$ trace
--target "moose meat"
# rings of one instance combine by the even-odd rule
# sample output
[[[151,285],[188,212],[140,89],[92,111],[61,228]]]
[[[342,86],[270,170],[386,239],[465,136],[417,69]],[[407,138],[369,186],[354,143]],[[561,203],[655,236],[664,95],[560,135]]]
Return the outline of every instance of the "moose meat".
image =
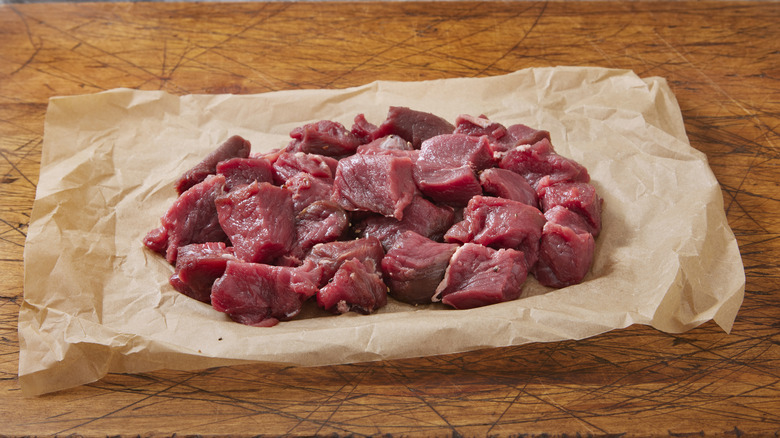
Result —
[[[383,137],[389,135],[398,135],[407,141],[411,142],[415,149],[419,149],[423,141],[435,136],[443,134],[451,134],[455,128],[450,122],[434,114],[418,111],[405,107],[390,107],[385,121],[374,131],[373,136],[374,139]]]
[[[478,138],[460,134],[438,136],[423,142],[419,157],[415,164],[414,175],[416,183],[421,192],[435,201],[456,206],[465,206],[471,197],[482,194],[482,188],[475,173],[494,165],[492,156],[486,136]]]
[[[275,266],[264,264],[233,261],[228,261],[224,274],[214,282],[211,294],[211,304],[217,310],[225,313],[233,320],[246,325],[267,327],[275,325],[280,321],[292,319],[300,312],[304,301],[317,293],[316,274],[309,270],[301,268]]]
[[[369,314],[382,307],[387,303],[387,288],[373,263],[368,263],[352,258],[344,262],[338,269],[330,282],[317,292],[317,302],[320,307],[331,312],[341,314],[351,311],[363,314]]]
[[[458,244],[438,243],[412,231],[406,231],[400,235],[382,260],[381,267],[388,286],[390,295],[397,300],[411,304],[430,304],[437,287],[443,278],[451,257],[458,247]]]
[[[445,234],[444,238],[446,242],[464,243],[471,242],[495,248],[509,248],[523,251],[528,267],[533,266],[538,256],[539,242],[546,219],[538,209],[519,202],[507,199],[481,196],[474,196],[464,211],[464,220],[454,226]]]
[[[330,200],[333,190],[333,178],[316,177],[304,172],[300,172],[294,176],[287,179],[283,187],[291,192],[294,210],[297,215],[311,204],[318,201]]]
[[[233,247],[227,247],[223,242],[210,242],[201,244],[191,244],[179,248],[174,272],[169,281],[176,290],[192,298],[205,303],[210,303],[211,288],[215,280],[223,275],[229,260],[238,260],[233,256]]]
[[[585,167],[573,160],[562,156],[555,152],[551,143],[546,137],[532,145],[520,145],[508,151],[500,161],[499,167],[510,170],[521,175],[535,188],[541,179],[546,176],[552,184],[560,182],[590,182],[590,177]]]
[[[274,181],[275,185],[282,185],[289,179],[302,172],[318,178],[327,178],[332,179],[335,174],[336,167],[338,163],[336,159],[322,155],[299,152],[292,153],[288,152],[282,152],[273,163]]]
[[[495,155],[499,155],[519,145],[533,144],[543,139],[550,139],[549,131],[537,130],[522,124],[517,124],[506,127],[499,123],[489,120],[486,116],[482,115],[478,117],[467,115],[461,115],[456,118],[456,128],[454,133],[460,133],[473,136],[479,136],[486,135],[490,139],[492,149]]]
[[[533,207],[537,207],[538,201],[536,192],[524,178],[518,174],[511,171],[499,168],[489,168],[480,173],[480,182],[485,194],[521,202]]]
[[[411,203],[405,208],[403,219],[399,221],[394,218],[377,215],[369,216],[357,224],[357,231],[361,232],[362,236],[373,236],[379,239],[386,250],[391,246],[396,238],[404,231],[413,231],[433,240],[440,240],[454,222],[454,212],[451,207],[437,205],[420,196],[415,196]]]
[[[320,284],[326,283],[333,277],[340,266],[347,260],[355,258],[363,262],[371,262],[378,268],[385,253],[380,241],[373,237],[362,238],[344,241],[337,241],[319,244],[315,245],[304,260],[313,262],[321,271],[321,279]]]
[[[244,158],[248,157],[250,153],[251,145],[249,141],[239,136],[231,136],[215,150],[208,154],[202,161],[186,172],[176,181],[175,186],[176,191],[180,195],[194,185],[203,181],[208,176],[216,173],[217,166],[219,162],[232,158]]]
[[[457,249],[450,260],[443,279],[437,288],[432,300],[436,302],[440,301],[457,309],[466,309],[518,299],[527,276],[527,270],[523,252],[511,249],[493,249],[482,245],[471,243],[467,243]]]
[[[588,231],[596,237],[598,236],[601,230],[601,215],[602,201],[598,195],[593,185],[586,183],[579,182],[565,183],[560,183],[549,185],[544,184],[548,181],[545,177],[542,181],[542,186],[538,189],[540,205],[543,211],[547,211],[556,206],[562,206],[582,216],[588,226]]]
[[[373,155],[357,154],[340,160],[336,172],[332,199],[348,211],[368,211],[395,218],[399,220],[403,219],[403,212],[415,195],[416,189],[412,175],[412,161],[407,158],[384,155]]]
[[[298,214],[295,219],[297,235],[297,241],[294,248],[291,252],[295,257],[302,258],[315,244],[330,242],[338,240],[348,229],[349,221],[347,214],[342,208],[332,201],[317,201],[309,205]]]
[[[267,159],[261,158],[233,158],[217,163],[216,170],[217,173],[225,176],[225,191],[229,191],[236,187],[243,185],[247,185],[253,182],[273,182],[273,169],[271,164]]]
[[[237,257],[247,262],[270,263],[276,258],[288,253],[295,243],[296,235],[293,206],[290,192],[286,189],[274,186],[269,183],[255,183],[240,187],[215,200],[220,224],[230,238]]]
[[[592,263],[595,249],[595,243],[593,235],[587,232],[579,232],[572,228],[552,222],[547,222],[544,227],[541,239],[538,261],[532,273],[542,285],[559,288],[580,283],[589,271]]]
[[[227,241],[227,236],[220,225],[214,200],[223,195],[225,181],[225,177],[221,175],[209,175],[205,180],[193,186],[176,199],[165,215],[161,219],[162,226],[150,231],[144,239],[146,246],[165,255],[168,262],[172,264],[176,262],[178,247],[194,243],[221,242]]]
[[[361,143],[360,139],[338,122],[323,120],[318,122],[304,125],[291,131],[290,136],[293,140],[286,147],[286,152],[298,152],[313,153],[325,156],[334,157],[341,157],[352,154]]]
[[[506,126],[484,116],[458,115],[454,124],[434,114],[394,105],[380,124],[370,123],[363,114],[357,114],[350,130],[336,121],[322,120],[293,128],[288,143],[268,152],[251,152],[249,142],[238,136],[231,137],[175,182],[178,196],[161,220],[161,226],[148,232],[142,241],[148,248],[161,254],[176,268],[168,283],[181,293],[211,305],[243,324],[266,326],[294,317],[306,299],[333,313],[374,313],[390,299],[413,305],[440,302],[455,308],[471,308],[519,298],[529,272],[544,286],[563,287],[584,281],[594,263],[595,239],[601,231],[602,202],[584,166],[555,152],[549,132],[518,124]]]

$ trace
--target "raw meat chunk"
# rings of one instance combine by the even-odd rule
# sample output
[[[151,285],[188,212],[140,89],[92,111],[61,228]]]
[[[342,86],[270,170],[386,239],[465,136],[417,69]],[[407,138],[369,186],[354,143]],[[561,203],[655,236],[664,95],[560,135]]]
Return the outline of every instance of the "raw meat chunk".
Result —
[[[378,128],[377,126],[367,121],[364,114],[361,113],[355,116],[353,120],[353,125],[351,131],[352,135],[359,139],[361,144],[366,144],[377,138],[374,135]]]
[[[477,172],[495,165],[487,136],[476,137],[460,134],[451,134],[433,137],[423,142],[417,164],[423,170],[432,169],[457,168],[467,164],[473,171]]]
[[[176,290],[228,314],[234,320],[248,325],[270,326],[299,314],[303,302],[315,296],[319,306],[333,313],[372,313],[386,304],[388,294],[411,305],[440,302],[460,310],[519,298],[530,270],[544,286],[563,287],[583,281],[590,269],[601,224],[601,201],[584,166],[555,152],[548,132],[517,124],[506,126],[484,116],[459,115],[453,124],[438,116],[404,107],[390,107],[385,120],[375,126],[362,114],[356,115],[350,131],[336,121],[324,120],[299,126],[290,132],[291,141],[284,148],[262,153],[251,153],[249,142],[238,136],[231,137],[175,183],[179,197],[144,240],[145,246],[164,255],[177,271],[168,280]]]
[[[534,144],[544,139],[550,141],[550,133],[547,131],[534,129],[522,124],[516,124],[508,127],[507,130],[506,140],[499,143],[506,145],[508,149],[520,145],[529,145]],[[505,141],[509,139],[512,141]]]
[[[477,117],[465,114],[457,116],[455,123],[456,128],[454,131],[455,134],[463,134],[476,137],[487,136],[494,142],[499,140],[506,135],[507,130],[502,124],[489,120],[484,114]]]
[[[381,124],[373,134],[374,139],[393,134],[399,136],[412,143],[415,149],[419,149],[423,141],[435,136],[443,134],[449,134],[453,132],[455,127],[450,123],[441,117],[428,113],[414,110],[404,107],[390,107],[386,120]]]
[[[165,256],[168,243],[168,230],[163,226],[150,230],[143,239],[144,245],[151,250]]]
[[[545,138],[532,145],[521,145],[510,150],[504,155],[499,164],[500,168],[510,170],[521,175],[535,188],[543,177],[548,176],[550,183],[567,182],[589,182],[590,178],[586,169],[576,161],[563,157],[555,152],[549,140]]]
[[[400,235],[393,246],[382,260],[381,267],[392,297],[400,301],[411,304],[430,304],[437,287],[443,278],[450,259],[458,247],[458,244],[438,243],[412,231],[406,231]]]
[[[550,134],[546,131],[534,129],[522,124],[515,124],[507,128],[500,124],[492,121],[483,115],[476,117],[465,115],[460,115],[456,120],[456,128],[455,133],[461,133],[473,136],[487,135],[491,142],[491,146],[494,154],[499,155],[519,145],[529,144],[533,144],[543,139],[550,139]]]
[[[402,158],[408,158],[414,163],[418,159],[420,150],[414,149],[409,150],[395,149],[385,149],[377,146],[373,146],[369,145],[362,145],[357,149],[356,154],[369,155],[384,155]]]
[[[369,262],[374,264],[378,268],[385,253],[378,239],[371,237],[344,241],[340,241],[318,244],[314,246],[304,261],[311,261],[315,265],[321,269],[321,276],[320,285],[324,284],[332,278],[340,266],[347,260],[355,258],[363,262]]]
[[[295,243],[296,235],[292,198],[288,190],[265,183],[255,183],[237,188],[216,200],[216,206],[220,223],[232,242],[237,257],[247,262],[270,263],[276,258],[288,253]]]
[[[580,215],[585,221],[587,225],[587,231],[591,233],[595,238],[599,235],[601,228],[601,213],[602,201],[591,184],[583,183],[559,183],[548,186],[544,185],[538,190],[539,196],[539,202],[542,210],[546,212],[556,206],[562,206]]]
[[[223,275],[229,260],[237,260],[233,255],[233,247],[227,247],[223,242],[210,242],[201,244],[192,244],[184,246],[179,249],[175,267],[175,273],[170,280],[171,285],[178,291],[199,301],[210,303],[211,288],[215,280]]]
[[[207,155],[201,162],[186,172],[176,181],[175,186],[176,191],[180,195],[196,184],[205,180],[207,176],[216,173],[217,164],[222,161],[232,158],[248,158],[251,148],[250,142],[239,136],[232,136],[223,143],[215,150]]]
[[[349,220],[347,214],[342,208],[332,201],[317,201],[308,206],[296,216],[297,242],[291,254],[301,259],[315,244],[330,242],[338,240],[346,231],[349,225]]]
[[[437,288],[433,298],[433,302],[441,302],[457,309],[466,309],[518,299],[522,292],[522,286],[528,276],[523,252],[511,249],[502,249],[498,250],[472,243],[467,243],[457,249],[450,261],[445,273],[444,278]]]
[[[296,128],[289,134],[293,139],[286,147],[286,152],[301,152],[318,154],[333,157],[339,157],[349,155],[355,152],[356,148],[362,143],[360,139],[338,122],[325,120],[314,123],[308,124],[301,127]]]
[[[304,172],[300,172],[286,181],[283,187],[291,192],[295,215],[299,213],[312,203],[318,201],[330,200],[333,190],[333,178],[322,178],[316,177]]]
[[[226,241],[227,237],[220,225],[215,204],[215,199],[223,194],[225,181],[225,177],[221,175],[210,175],[203,181],[193,186],[176,199],[165,215],[161,219],[162,224],[160,228],[150,231],[144,239],[146,246],[153,250],[165,254],[167,261],[173,264],[176,262],[178,248],[187,244]]]
[[[442,203],[456,207],[462,207],[466,205],[472,197],[482,194],[482,188],[473,170],[468,165],[464,165],[456,168],[422,169],[416,165],[414,172],[414,179],[417,186],[422,193],[438,203]]]
[[[524,178],[518,174],[511,171],[499,168],[489,168],[480,173],[480,182],[484,192],[489,195],[514,200],[535,207],[539,204],[536,192]]]
[[[415,150],[411,143],[399,136],[395,135],[387,135],[387,136],[379,138],[368,143],[358,147],[356,153],[366,153],[366,151],[408,151]]]
[[[267,327],[275,325],[280,321],[291,319],[299,313],[305,300],[317,294],[316,274],[308,269],[274,266],[263,264],[232,261],[228,261],[225,272],[213,285],[211,296],[212,306],[217,310],[225,313],[233,320],[246,325]]]
[[[372,155],[358,154],[340,160],[336,172],[332,199],[346,210],[351,211],[369,211],[393,217],[399,220],[403,219],[403,210],[408,206],[415,194],[416,187],[412,178],[412,162],[409,158],[396,157],[385,155]]]
[[[544,212],[544,216],[548,222],[552,222],[573,229],[577,234],[586,233],[590,233],[590,227],[583,217],[579,214],[565,207],[558,205],[556,205]]]
[[[471,242],[495,248],[507,248],[516,249],[524,253],[528,267],[533,266],[538,256],[539,241],[546,220],[538,209],[519,202],[507,199],[481,196],[474,196],[464,211],[464,220],[451,228],[444,236],[445,241],[453,243],[464,243]]]
[[[413,231],[433,240],[440,240],[444,234],[454,222],[454,212],[452,208],[445,206],[439,206],[432,203],[421,196],[416,196],[405,210],[403,219],[399,221],[395,219],[377,215],[369,217],[361,221],[356,227],[364,237],[373,236],[379,239],[386,250],[391,246],[400,233],[404,231]]]
[[[475,172],[490,167],[494,164],[487,137],[472,137],[461,134],[437,136],[423,142],[418,159],[415,164],[414,175],[416,183],[421,192],[435,201],[457,206],[464,206],[472,196],[482,194],[482,189]]]
[[[364,314],[369,314],[387,304],[387,287],[382,280],[373,263],[364,263],[354,257],[344,262],[337,270],[332,280],[317,293],[317,302],[320,307],[331,312],[341,314],[351,311]]]
[[[292,153],[288,152],[282,152],[273,163],[274,177],[274,183],[277,185],[283,185],[288,179],[293,177],[302,172],[318,178],[333,178],[339,160],[334,159],[334,158],[316,154],[309,154],[301,152]]]
[[[592,264],[595,248],[595,243],[593,235],[587,232],[578,232],[569,227],[552,222],[547,222],[544,227],[541,241],[538,261],[534,268],[533,273],[539,282],[546,286],[559,288],[579,283],[584,279]]]
[[[229,191],[238,186],[249,184],[254,181],[261,182],[273,182],[273,169],[271,164],[267,159],[261,158],[233,158],[218,163],[216,169],[217,173],[225,176],[225,190]]]
[[[262,158],[268,160],[272,164],[276,162],[278,158],[281,154],[286,153],[283,149],[278,148],[274,148],[269,151],[251,153],[249,158]]]

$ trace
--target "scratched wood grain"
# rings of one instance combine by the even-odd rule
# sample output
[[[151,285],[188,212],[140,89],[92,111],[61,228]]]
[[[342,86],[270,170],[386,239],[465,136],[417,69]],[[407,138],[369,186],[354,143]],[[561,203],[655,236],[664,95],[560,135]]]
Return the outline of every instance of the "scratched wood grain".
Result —
[[[157,435],[183,434],[404,435],[625,435],[775,435],[780,433],[780,222],[778,131],[780,113],[780,6],[775,2],[436,3],[77,4],[0,5],[0,394],[0,434]],[[354,86],[375,80],[414,80],[497,75],[531,66],[592,65],[631,69],[641,76],[665,76],[679,99],[691,145],[705,153],[721,185],[729,221],[737,237],[747,274],[746,298],[730,335],[711,323],[677,336],[636,326],[584,340],[522,346],[435,357],[304,369],[261,364],[186,372],[163,371],[138,375],[110,375],[98,383],[32,399],[21,398],[16,375],[19,348],[15,325],[23,291],[23,249],[38,176],[46,104],[49,96],[91,93],[118,87],[165,90],[174,93],[253,93],[287,89]]]

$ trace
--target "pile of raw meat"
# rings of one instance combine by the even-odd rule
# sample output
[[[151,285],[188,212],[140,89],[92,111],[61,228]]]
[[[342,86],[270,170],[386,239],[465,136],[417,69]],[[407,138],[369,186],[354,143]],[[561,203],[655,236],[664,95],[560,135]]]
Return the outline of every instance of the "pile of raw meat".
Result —
[[[297,316],[306,300],[315,299],[319,307],[334,313],[372,313],[386,304],[389,297],[412,304],[439,302],[461,310],[517,299],[529,273],[545,286],[562,287],[581,282],[590,269],[594,253],[594,241],[601,229],[601,201],[584,166],[555,152],[548,133],[521,125],[504,126],[483,116],[460,115],[453,124],[437,116],[403,107],[391,107],[385,120],[377,126],[358,114],[350,131],[334,121],[321,121],[293,129],[291,142],[283,150],[252,154],[249,142],[238,136],[231,137],[175,182],[179,196],[161,220],[162,226],[149,232],[143,243],[176,267],[169,283],[179,292],[211,305],[239,323],[266,327]]]

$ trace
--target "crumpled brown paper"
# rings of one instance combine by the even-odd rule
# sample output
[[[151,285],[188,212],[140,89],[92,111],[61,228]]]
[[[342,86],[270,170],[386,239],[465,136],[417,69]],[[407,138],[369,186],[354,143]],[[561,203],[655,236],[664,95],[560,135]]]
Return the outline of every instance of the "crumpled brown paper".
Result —
[[[40,178],[25,250],[25,293],[19,319],[20,356],[19,377],[25,394],[39,394],[95,381],[110,372],[144,372],[162,368],[185,370],[258,361],[307,365],[323,365],[452,353],[488,347],[583,338],[634,324],[647,324],[667,332],[683,332],[713,318],[728,333],[743,299],[745,276],[737,244],[725,218],[721,192],[703,154],[689,146],[678,104],[663,78],[639,78],[630,71],[596,68],[560,67],[529,69],[502,76],[403,83],[381,81],[350,89],[281,91],[256,95],[191,95],[179,97],[160,92],[119,89],[93,95],[51,98],[47,113]],[[351,126],[354,115],[363,112],[372,123],[382,122],[391,104],[431,112],[453,121],[458,114],[484,115],[505,125],[520,123],[550,131],[555,150],[586,165],[604,202],[603,225],[591,273],[582,284],[554,291],[541,286],[530,276],[520,300],[469,310],[453,310],[433,305],[415,307],[392,302],[376,315],[321,316],[316,311],[268,329],[239,325],[208,306],[175,292],[167,283],[172,267],[142,246],[141,238],[155,226],[175,197],[172,181],[232,134],[243,135],[259,151],[286,145],[292,128],[326,118]]]

